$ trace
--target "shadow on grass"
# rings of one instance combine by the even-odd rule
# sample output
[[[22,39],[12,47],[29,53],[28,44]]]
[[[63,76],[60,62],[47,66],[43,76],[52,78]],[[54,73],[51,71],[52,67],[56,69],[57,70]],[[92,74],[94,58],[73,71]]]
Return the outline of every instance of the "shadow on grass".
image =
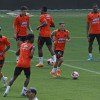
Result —
[[[71,78],[61,77],[53,77],[49,79],[53,79],[56,80],[54,79],[63,80],[69,80]]]

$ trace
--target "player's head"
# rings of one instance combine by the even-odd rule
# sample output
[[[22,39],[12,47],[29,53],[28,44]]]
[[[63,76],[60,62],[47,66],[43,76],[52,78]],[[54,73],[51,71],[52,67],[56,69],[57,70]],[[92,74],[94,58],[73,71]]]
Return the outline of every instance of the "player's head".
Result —
[[[59,27],[60,31],[64,31],[65,29],[65,23],[64,22],[60,22],[59,25]]]
[[[21,15],[24,16],[25,16],[27,11],[27,7],[26,6],[22,6],[21,9]]]
[[[95,2],[92,7],[93,7],[93,12],[97,12],[98,8],[98,6]]]
[[[28,98],[35,98],[35,97],[37,93],[36,89],[32,87],[28,88],[30,89],[25,90],[25,93]]]
[[[47,8],[48,7],[44,6],[41,8],[41,14],[46,13],[47,12]]]
[[[34,43],[34,34],[28,34],[27,37],[28,42]]]

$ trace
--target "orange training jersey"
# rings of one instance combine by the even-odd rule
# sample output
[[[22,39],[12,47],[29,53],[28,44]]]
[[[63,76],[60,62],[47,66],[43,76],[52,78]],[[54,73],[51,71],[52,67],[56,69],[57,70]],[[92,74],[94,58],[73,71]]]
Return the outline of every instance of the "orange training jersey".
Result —
[[[31,58],[30,57],[31,49],[33,45],[29,43],[25,42],[27,43],[23,43],[20,48],[20,57],[16,66],[18,67],[25,68],[29,68],[30,66],[30,62]]]
[[[50,37],[51,31],[50,30],[50,26],[52,22],[53,24],[53,20],[52,17],[48,14],[42,14],[40,17],[40,25],[42,25],[45,20],[47,22],[47,26],[45,26],[40,28],[40,36],[45,37]]]
[[[17,36],[26,36],[27,34],[27,25],[29,25],[29,16],[27,15],[23,17],[24,16],[18,15],[15,19],[13,24],[16,25],[16,32]]]
[[[99,12],[97,13],[89,13],[87,17],[87,22],[90,22],[91,23],[90,34],[100,34],[100,13]]]
[[[9,46],[10,44],[10,43],[6,37],[4,36],[3,35],[1,39],[0,37],[0,53],[1,53],[5,50],[5,46]],[[3,59],[0,55],[0,60],[4,60]],[[3,55],[5,59],[5,52]]]
[[[59,50],[64,51],[66,40],[68,36],[68,30],[63,31],[65,32],[60,32],[60,30],[56,30],[55,42],[56,41],[57,42],[56,45],[54,45],[53,49],[55,50]]]

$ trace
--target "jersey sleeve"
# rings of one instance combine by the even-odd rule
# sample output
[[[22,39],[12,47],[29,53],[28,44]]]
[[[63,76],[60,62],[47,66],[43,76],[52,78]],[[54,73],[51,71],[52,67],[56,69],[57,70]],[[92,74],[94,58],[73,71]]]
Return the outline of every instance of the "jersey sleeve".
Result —
[[[88,14],[87,18],[87,22],[90,22],[91,21],[90,16],[90,14]]]
[[[5,45],[8,46],[10,45],[10,43],[6,37],[5,39]]]
[[[42,23],[47,20],[45,18],[44,16],[40,16],[40,22]]]
[[[16,17],[13,23],[15,25],[17,25],[18,21],[18,17]]]

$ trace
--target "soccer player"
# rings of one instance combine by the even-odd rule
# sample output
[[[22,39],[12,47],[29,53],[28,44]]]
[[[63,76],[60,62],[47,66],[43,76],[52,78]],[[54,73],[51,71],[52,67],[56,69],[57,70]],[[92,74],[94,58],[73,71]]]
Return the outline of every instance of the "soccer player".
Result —
[[[24,86],[22,90],[21,95],[24,96],[24,88],[25,90],[27,86],[28,86],[30,78],[31,71],[30,66],[30,61],[33,57],[34,52],[35,48],[35,45],[34,47],[32,43],[34,42],[34,35],[32,34],[28,34],[27,37],[28,42],[27,40],[27,42],[22,44],[20,48],[20,49],[17,50],[16,54],[20,54],[20,57],[16,66],[15,70],[14,75],[10,81],[5,92],[3,96],[6,97],[9,91],[9,90],[13,83],[15,81],[22,71],[24,71],[25,76],[26,74],[26,79],[24,83]]]
[[[33,32],[33,31],[30,26],[29,16],[25,13],[27,13],[27,7],[26,6],[22,6],[21,9],[21,14],[16,17],[13,24],[13,27],[14,39],[16,39],[17,43],[17,49],[19,49],[23,41],[24,43],[26,41],[27,31],[27,27],[29,29],[32,34]],[[17,55],[16,59],[16,63],[17,61],[18,63],[19,55]]]
[[[37,27],[37,31],[38,30],[40,29],[40,33],[38,39],[38,50],[39,60],[39,64],[36,65],[36,67],[43,67],[44,66],[43,61],[43,55],[42,48],[45,42],[46,42],[46,44],[50,52],[53,57],[54,63],[56,61],[56,57],[54,51],[52,49],[52,44],[51,40],[50,35],[51,34],[50,27],[55,27],[55,25],[52,18],[48,13],[47,15],[47,7],[42,7],[41,10],[40,22],[40,26]]]
[[[35,88],[31,87],[29,89],[25,90],[24,89],[25,93],[26,97],[27,95],[28,100],[38,100],[38,98],[36,96],[37,92]]]
[[[50,73],[53,77],[57,77],[55,75],[55,70],[57,74],[57,76],[61,77],[60,76],[60,67],[64,59],[63,56],[65,45],[67,41],[68,43],[71,39],[69,31],[65,29],[65,23],[64,22],[60,22],[59,25],[59,29],[53,31],[51,35],[51,38],[54,43],[54,50],[56,54],[57,59],[56,60],[55,65],[54,63],[53,68],[51,72]],[[53,39],[53,36],[55,36],[55,39]]]
[[[99,53],[100,51],[100,12],[98,12],[98,5],[97,4],[93,4],[93,12],[90,12],[87,17],[87,29],[86,27],[87,32],[87,36],[89,43],[88,51],[89,53],[89,57],[88,61],[91,61],[92,59],[92,51],[93,47],[91,46],[93,46],[93,42],[95,38],[95,36],[98,42],[99,48]],[[90,28],[90,32],[89,30]]]
[[[4,76],[1,71],[4,63],[5,57],[5,52],[8,51],[9,47],[10,49],[10,43],[6,37],[1,35],[1,34],[0,35],[0,81],[2,77],[4,83],[4,87],[6,87],[7,83],[6,80],[7,82],[7,77],[4,77]],[[1,33],[1,26],[0,28],[0,33]],[[5,46],[7,46],[6,50],[5,47]]]

